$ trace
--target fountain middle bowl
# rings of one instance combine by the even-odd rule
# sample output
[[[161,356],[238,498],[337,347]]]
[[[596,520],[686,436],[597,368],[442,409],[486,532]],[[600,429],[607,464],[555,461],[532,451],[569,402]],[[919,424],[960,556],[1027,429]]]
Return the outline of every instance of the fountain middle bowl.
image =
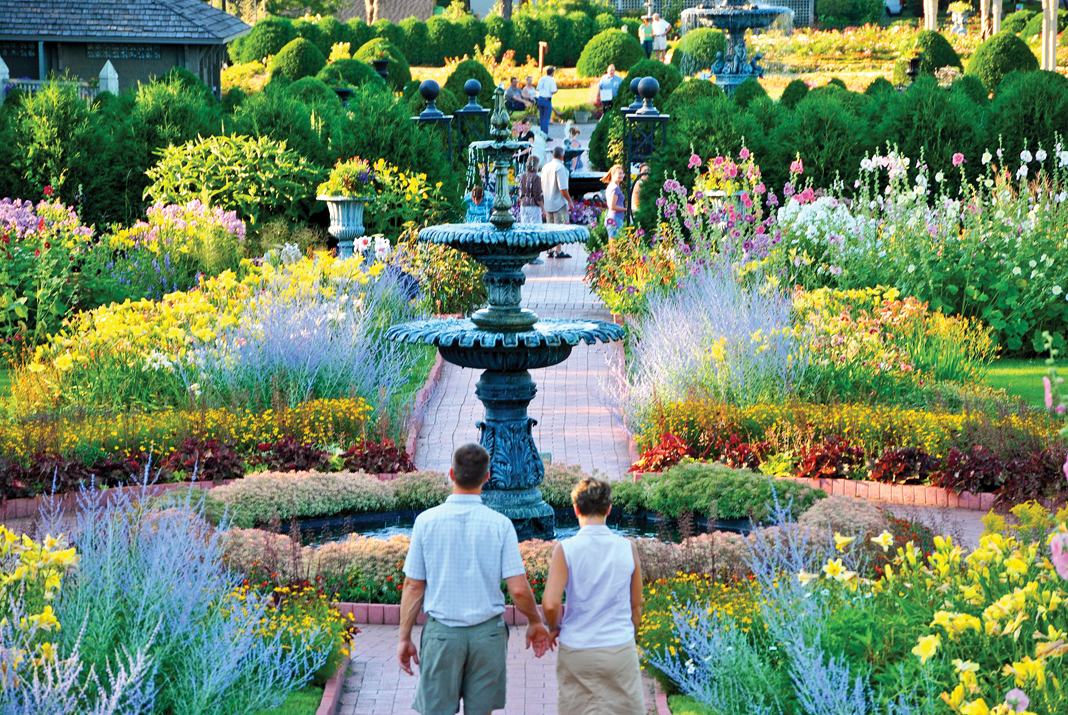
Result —
[[[471,319],[437,318],[409,322],[391,327],[385,337],[390,340],[431,345],[438,348],[444,360],[462,367],[499,371],[519,371],[549,367],[560,363],[567,359],[573,347],[583,342],[590,345],[624,339],[623,327],[604,322],[568,319],[541,319],[526,331],[495,331],[480,329]]]
[[[588,240],[589,232],[584,226],[565,224],[518,224],[508,229],[500,230],[487,223],[464,223],[426,227],[419,232],[419,240],[439,244],[445,244],[476,257],[498,254],[519,258],[536,257],[539,253],[560,244],[584,243]]]

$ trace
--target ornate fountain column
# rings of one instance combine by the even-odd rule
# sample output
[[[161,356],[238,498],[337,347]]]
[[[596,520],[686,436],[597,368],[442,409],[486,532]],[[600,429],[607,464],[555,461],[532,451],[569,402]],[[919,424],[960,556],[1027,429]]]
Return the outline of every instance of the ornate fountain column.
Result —
[[[409,322],[388,329],[387,339],[436,345],[444,360],[459,366],[484,370],[476,386],[476,395],[485,407],[485,418],[477,424],[480,444],[489,451],[491,477],[483,491],[483,502],[512,519],[520,539],[555,537],[554,510],[544,502],[538,486],[544,478],[544,467],[531,429],[537,422],[528,415],[528,405],[538,392],[530,371],[564,362],[576,344],[622,339],[623,329],[608,323],[582,320],[552,319],[540,320],[535,313],[520,306],[524,281],[523,266],[554,245],[587,241],[589,232],[581,226],[537,224],[514,226],[508,180],[511,158],[525,143],[509,141],[508,114],[504,109],[502,88],[495,91],[495,110],[491,119],[493,140],[471,144],[493,156],[497,190],[489,224],[458,224],[430,227],[420,232],[419,240],[449,245],[470,255],[487,269],[484,276],[489,304],[466,319],[434,319]]]

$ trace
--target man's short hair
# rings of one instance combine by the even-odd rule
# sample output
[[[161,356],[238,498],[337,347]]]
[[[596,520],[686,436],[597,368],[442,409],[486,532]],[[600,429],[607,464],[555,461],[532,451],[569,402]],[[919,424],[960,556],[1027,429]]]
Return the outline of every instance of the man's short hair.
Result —
[[[563,159],[565,155],[565,150],[563,146],[556,146],[553,150],[553,157],[556,159]]]
[[[545,69],[546,74],[550,76],[552,76],[555,72],[555,68],[551,66],[550,66]]]
[[[453,479],[458,486],[464,489],[474,489],[482,484],[488,473],[489,459],[489,454],[480,444],[470,443],[457,448],[454,452],[452,460]]]
[[[581,480],[571,492],[571,500],[582,516],[603,516],[607,514],[612,504],[611,487],[609,482],[590,477],[586,477]]]
[[[518,78],[513,76],[514,77],[510,77],[510,82],[518,82]]]

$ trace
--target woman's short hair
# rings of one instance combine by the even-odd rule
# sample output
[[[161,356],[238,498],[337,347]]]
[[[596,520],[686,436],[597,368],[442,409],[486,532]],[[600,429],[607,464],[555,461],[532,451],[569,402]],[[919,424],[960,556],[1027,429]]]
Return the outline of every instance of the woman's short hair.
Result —
[[[603,516],[607,514],[612,504],[611,487],[609,482],[590,477],[586,477],[581,480],[571,492],[571,500],[582,516]]]
[[[540,162],[537,156],[532,155],[527,158],[526,164],[526,170],[529,172],[537,172],[540,166]]]

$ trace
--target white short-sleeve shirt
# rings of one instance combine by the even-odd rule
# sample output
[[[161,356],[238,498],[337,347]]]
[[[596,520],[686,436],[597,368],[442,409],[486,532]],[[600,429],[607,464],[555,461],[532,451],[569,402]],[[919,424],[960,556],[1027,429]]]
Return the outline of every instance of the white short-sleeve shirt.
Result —
[[[500,581],[525,573],[514,526],[508,518],[484,505],[480,496],[452,494],[443,504],[417,515],[403,571],[408,578],[426,581],[423,611],[445,626],[460,627],[477,625],[503,613],[506,609]]]
[[[538,98],[549,99],[558,91],[558,87],[555,78],[546,74],[538,80],[536,92]]]
[[[546,163],[541,172],[541,177],[543,193],[543,205],[546,212],[558,212],[567,206],[567,201],[562,192],[569,189],[568,182],[568,172],[563,163],[555,158]]]

